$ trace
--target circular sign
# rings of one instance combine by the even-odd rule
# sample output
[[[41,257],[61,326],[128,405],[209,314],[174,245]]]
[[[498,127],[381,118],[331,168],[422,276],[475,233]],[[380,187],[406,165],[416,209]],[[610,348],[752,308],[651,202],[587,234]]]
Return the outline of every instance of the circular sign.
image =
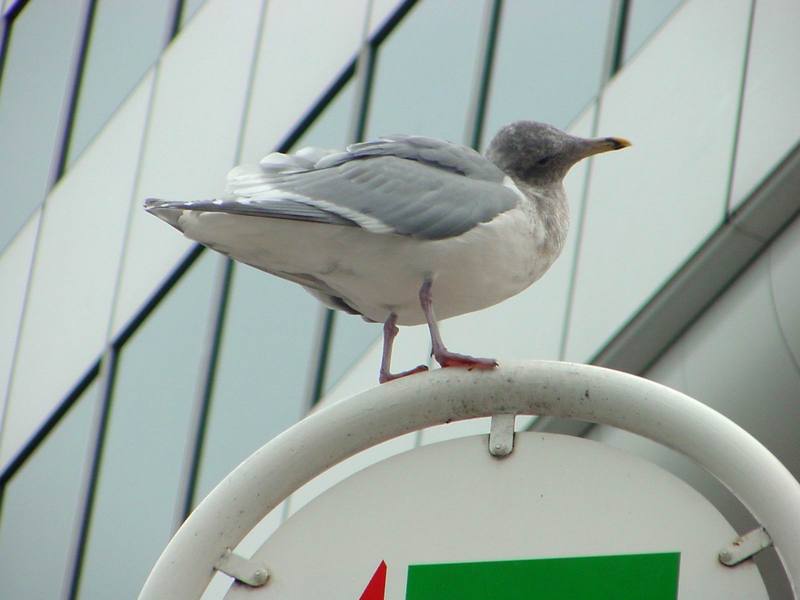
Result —
[[[487,436],[473,436],[420,447],[376,464],[344,480],[302,508],[269,537],[254,557],[267,565],[271,577],[264,587],[250,588],[236,583],[225,597],[232,600],[329,598],[361,600],[461,600],[499,598],[652,600],[724,598],[755,600],[768,598],[764,586],[752,560],[731,568],[719,564],[717,553],[738,535],[708,500],[679,479],[650,462],[587,439],[523,431],[515,435],[514,450],[508,457],[496,458],[489,454]]]

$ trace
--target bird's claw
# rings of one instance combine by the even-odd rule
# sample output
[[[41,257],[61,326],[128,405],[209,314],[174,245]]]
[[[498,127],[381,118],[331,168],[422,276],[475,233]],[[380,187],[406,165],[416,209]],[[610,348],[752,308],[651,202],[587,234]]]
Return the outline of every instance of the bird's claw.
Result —
[[[418,373],[427,371],[428,367],[424,365],[421,365],[409,370],[394,374],[390,373],[387,371],[381,371],[379,378],[379,382],[382,384],[383,383]]]

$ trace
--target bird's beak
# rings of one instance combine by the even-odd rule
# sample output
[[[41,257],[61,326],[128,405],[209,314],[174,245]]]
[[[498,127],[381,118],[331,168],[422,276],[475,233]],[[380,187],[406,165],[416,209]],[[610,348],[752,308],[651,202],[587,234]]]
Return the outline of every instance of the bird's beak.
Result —
[[[627,139],[616,137],[610,137],[606,138],[586,139],[583,154],[583,158],[593,155],[605,152],[617,150],[631,146],[631,143]]]

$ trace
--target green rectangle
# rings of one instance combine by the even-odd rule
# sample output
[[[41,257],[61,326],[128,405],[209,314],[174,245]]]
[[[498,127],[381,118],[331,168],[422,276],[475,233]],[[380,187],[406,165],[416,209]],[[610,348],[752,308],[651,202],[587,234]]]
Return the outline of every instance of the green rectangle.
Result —
[[[408,570],[406,600],[630,600],[675,600],[677,596],[680,553],[662,553],[539,559],[462,563],[410,565]]]

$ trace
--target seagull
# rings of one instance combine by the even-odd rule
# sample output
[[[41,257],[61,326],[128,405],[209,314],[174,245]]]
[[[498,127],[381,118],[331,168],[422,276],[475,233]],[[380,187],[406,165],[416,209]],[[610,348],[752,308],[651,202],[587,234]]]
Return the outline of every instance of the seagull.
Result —
[[[300,285],[330,308],[361,316],[367,321],[383,323],[383,348],[379,379],[381,383],[428,370],[425,364],[396,374],[391,371],[392,346],[400,325],[428,324],[434,359],[443,367],[491,369],[499,365],[495,359],[474,357],[449,351],[441,338],[438,321],[489,307],[522,292],[544,274],[560,254],[567,235],[570,214],[562,181],[572,165],[589,156],[630,146],[627,140],[615,137],[585,139],[568,134],[548,124],[519,120],[500,129],[483,155],[469,147],[419,135],[391,135],[347,146],[344,151],[306,148],[290,154],[272,152],[257,165],[240,165],[229,172],[225,194],[219,199],[196,201],[145,200],[144,208],[192,239],[243,263]]]

